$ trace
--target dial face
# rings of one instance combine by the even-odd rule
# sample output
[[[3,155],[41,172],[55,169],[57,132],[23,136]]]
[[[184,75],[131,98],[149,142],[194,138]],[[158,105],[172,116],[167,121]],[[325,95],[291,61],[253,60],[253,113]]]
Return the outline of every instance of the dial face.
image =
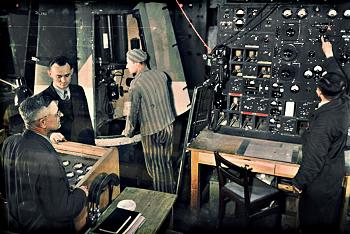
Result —
[[[293,93],[298,93],[300,91],[300,87],[297,85],[295,84],[290,87],[290,91]]]
[[[282,15],[284,18],[290,18],[291,17],[293,12],[292,11],[292,10],[288,8],[288,9],[283,10]]]
[[[245,13],[243,9],[238,9],[236,12],[236,16],[238,17],[242,17],[246,14]]]
[[[313,68],[314,72],[319,73],[323,71],[322,67],[319,65],[317,65]]]
[[[350,18],[350,9],[348,9],[344,11],[343,16],[346,18]]]
[[[308,71],[307,69],[304,73],[304,77],[308,79],[312,77],[313,75],[312,71],[308,69]]]
[[[242,27],[244,25],[244,21],[241,19],[237,19],[235,23],[236,26],[238,27]]]
[[[307,10],[304,8],[302,8],[298,10],[297,15],[300,19],[305,18],[308,14]]]
[[[338,14],[338,12],[334,9],[330,9],[327,14],[327,16],[331,18],[335,18]]]

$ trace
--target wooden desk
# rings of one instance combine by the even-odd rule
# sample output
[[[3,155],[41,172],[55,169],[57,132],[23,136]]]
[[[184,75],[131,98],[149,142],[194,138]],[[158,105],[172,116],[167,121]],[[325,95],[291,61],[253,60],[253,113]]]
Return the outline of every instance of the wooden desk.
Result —
[[[127,187],[122,192],[112,203],[107,209],[101,216],[97,225],[105,219],[116,208],[119,201],[126,199],[130,199],[136,201],[136,211],[141,212],[145,219],[144,224],[137,230],[136,234],[149,234],[156,233],[160,228],[165,219],[172,209],[172,208],[177,196],[174,194],[165,193],[156,191],[141,189],[137,188]],[[94,233],[93,230],[88,230],[87,233]]]
[[[301,158],[301,145],[288,143],[279,142],[257,139],[234,136],[216,133],[205,129],[197,136],[187,148],[191,153],[191,199],[190,206],[193,211],[197,211],[200,206],[200,184],[199,164],[211,165],[215,166],[215,161],[213,152],[217,151],[229,161],[242,166],[247,165],[251,167],[254,172],[289,178],[293,178],[299,169],[299,165],[297,163]]]
[[[301,145],[295,144],[235,136],[221,134],[205,129],[195,138],[187,148],[191,153],[191,196],[190,207],[193,212],[197,212],[200,207],[200,181],[199,164],[211,165],[215,165],[214,151],[219,152],[223,157],[229,161],[242,166],[247,165],[251,167],[254,172],[261,173],[288,178],[293,178],[296,174],[299,168],[299,164],[301,160]],[[340,231],[344,232],[345,227],[350,194],[350,151],[346,150],[345,157],[346,175],[343,182],[344,194],[343,206],[341,211],[342,215],[340,222]]]
[[[114,173],[120,176],[119,169],[119,154],[117,148],[114,147],[110,148],[106,148],[95,146],[83,144],[75,142],[61,142],[61,143],[53,145],[57,152],[63,155],[70,155],[80,157],[92,158],[96,160],[93,166],[85,175],[75,186],[85,185],[89,187],[94,179],[102,172],[110,173]],[[76,229],[80,231],[84,227],[86,223],[86,218],[88,213],[87,206],[75,220]],[[108,193],[104,192],[101,196],[100,204],[107,204],[108,200]],[[113,192],[112,196],[113,198],[117,197],[120,193],[120,185],[113,187]]]

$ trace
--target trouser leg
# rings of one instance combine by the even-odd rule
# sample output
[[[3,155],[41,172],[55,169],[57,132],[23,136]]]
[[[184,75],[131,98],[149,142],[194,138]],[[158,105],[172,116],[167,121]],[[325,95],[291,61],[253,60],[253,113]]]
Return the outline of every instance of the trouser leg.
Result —
[[[171,124],[164,129],[159,132],[152,135],[142,136],[142,143],[144,154],[146,167],[149,174],[152,177],[154,189],[158,191],[173,193],[174,191],[175,180],[174,179],[172,163],[172,154],[173,150],[172,146],[173,136],[173,125]]]

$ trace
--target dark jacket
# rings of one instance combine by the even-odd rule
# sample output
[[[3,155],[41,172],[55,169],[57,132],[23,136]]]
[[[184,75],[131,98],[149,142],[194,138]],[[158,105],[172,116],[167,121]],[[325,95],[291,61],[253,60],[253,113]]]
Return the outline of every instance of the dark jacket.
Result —
[[[298,188],[303,190],[299,202],[300,222],[301,226],[322,228],[323,227],[336,227],[339,222],[342,192],[342,183],[345,172],[345,165],[344,150],[346,143],[348,130],[350,122],[350,101],[349,96],[345,95],[323,105],[312,113],[309,119],[309,127],[304,133],[302,147],[302,160],[300,168],[297,174],[293,180],[293,184]],[[339,70],[339,66],[333,58],[327,60],[327,70],[329,75],[336,73],[346,79],[345,75]]]
[[[56,92],[52,84],[46,89],[41,93],[50,97],[54,100],[58,100],[58,108],[64,115],[61,119],[61,127],[58,131],[63,134],[68,141],[80,142],[81,143],[93,145],[95,144],[94,139],[94,133],[91,120],[89,113],[87,101],[83,88],[81,86],[77,85],[70,84],[69,87],[71,95],[69,100],[67,104],[66,101],[62,100]]]
[[[57,153],[49,141],[42,136],[26,129],[23,134],[17,134],[10,137],[5,140],[2,150],[6,189],[6,194],[9,210],[9,220],[13,231],[24,233],[74,233],[74,219],[81,211],[85,207],[86,196],[83,190],[79,189],[71,190],[61,161]]]

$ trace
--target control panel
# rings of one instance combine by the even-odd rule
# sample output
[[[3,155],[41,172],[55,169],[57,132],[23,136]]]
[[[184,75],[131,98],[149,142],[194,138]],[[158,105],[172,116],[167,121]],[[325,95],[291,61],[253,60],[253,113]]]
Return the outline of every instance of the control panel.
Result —
[[[321,48],[320,36],[324,36],[328,40],[332,42],[335,56],[347,74],[350,58],[350,3],[331,4],[327,3],[311,4],[276,2],[270,2],[249,3],[232,2],[221,5],[218,10],[217,24],[218,28],[217,40],[218,44],[207,59],[209,79],[214,89],[214,107],[211,124],[211,128],[230,134],[291,142],[300,142],[300,136],[308,126],[308,115],[316,108],[319,101],[316,92],[316,83],[325,70],[323,63],[325,58]]]

